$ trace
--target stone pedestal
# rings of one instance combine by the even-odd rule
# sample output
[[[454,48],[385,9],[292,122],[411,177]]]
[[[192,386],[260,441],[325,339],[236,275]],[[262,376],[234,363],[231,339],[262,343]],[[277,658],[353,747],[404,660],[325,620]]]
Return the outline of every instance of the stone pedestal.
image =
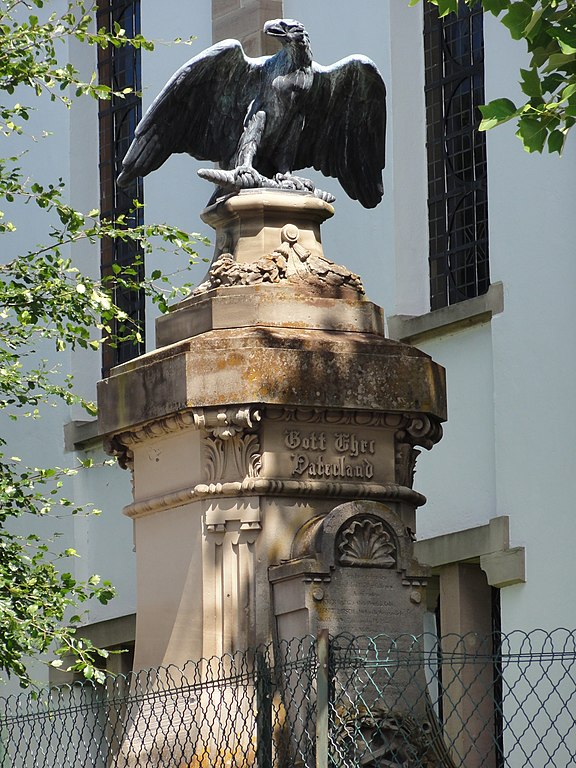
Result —
[[[205,212],[204,219],[216,227],[216,256],[206,280],[198,292],[157,322],[157,350],[116,368],[99,387],[100,427],[123,465],[134,471],[134,501],[124,512],[134,519],[138,572],[136,667],[158,666],[248,647],[284,633],[281,617],[290,612],[282,602],[290,592],[303,614],[288,626],[309,631],[322,624],[314,580],[354,584],[350,600],[358,600],[357,631],[413,632],[419,624],[420,594],[425,573],[412,562],[410,548],[416,507],[425,499],[411,487],[418,445],[430,448],[441,436],[440,423],[446,416],[444,371],[420,350],[384,338],[382,311],[364,297],[359,277],[323,256],[319,224],[334,213],[331,206],[310,196],[264,191],[237,195]],[[363,572],[344,571],[342,543],[364,533],[387,553],[382,560],[362,563]],[[353,611],[339,617],[336,602],[326,626],[354,631]],[[381,567],[392,575],[399,594],[390,598],[392,588],[373,575]],[[366,596],[381,608],[367,612],[362,606]],[[325,550],[327,540],[336,542],[336,550]]]

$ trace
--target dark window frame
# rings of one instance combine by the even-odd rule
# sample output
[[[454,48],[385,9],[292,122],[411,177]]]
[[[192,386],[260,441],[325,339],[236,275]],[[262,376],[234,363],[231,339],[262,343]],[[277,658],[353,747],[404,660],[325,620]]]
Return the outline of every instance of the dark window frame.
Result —
[[[119,48],[112,46],[98,49],[98,71],[100,83],[109,86],[116,92],[130,87],[135,92],[99,102],[99,156],[100,208],[102,218],[114,220],[123,215],[135,226],[143,224],[143,210],[134,206],[134,200],[143,205],[143,179],[137,178],[127,189],[120,189],[116,183],[122,160],[134,135],[134,130],[141,117],[141,64],[140,49],[127,45]],[[132,329],[136,326],[140,330],[141,340],[121,339],[124,331],[118,323],[113,329],[113,335],[120,339],[116,344],[104,343],[102,358],[102,377],[108,376],[111,368],[145,353],[145,296],[142,290],[131,290],[118,286],[114,290],[114,300],[117,306],[126,312]],[[134,269],[133,279],[138,282],[144,278],[144,260],[142,250],[132,242],[108,239],[101,241],[101,275],[106,278],[114,274],[114,264]],[[127,38],[140,34],[140,0],[97,0],[97,27],[112,30],[116,22],[125,30]]]
[[[477,130],[481,116],[478,107],[484,103],[484,61],[483,12],[480,4],[471,8],[460,0],[459,12],[440,18],[437,7],[429,3],[424,4],[425,87],[427,138],[430,294],[430,307],[434,310],[487,293],[490,284],[488,253],[488,218],[486,144],[485,134]]]

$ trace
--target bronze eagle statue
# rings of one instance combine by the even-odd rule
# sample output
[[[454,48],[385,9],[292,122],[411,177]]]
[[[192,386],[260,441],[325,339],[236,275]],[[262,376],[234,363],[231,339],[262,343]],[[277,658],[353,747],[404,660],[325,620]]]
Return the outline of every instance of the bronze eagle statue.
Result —
[[[187,153],[198,159],[217,162],[222,169],[232,170],[236,178],[253,177],[253,186],[265,186],[270,179],[289,180],[295,170],[312,167],[328,176],[336,177],[348,195],[368,208],[375,207],[383,197],[382,171],[385,164],[386,88],[376,65],[364,55],[349,56],[326,68],[313,61],[308,34],[300,22],[288,18],[266,22],[263,32],[280,40],[282,47],[275,55],[256,58],[247,57],[239,41],[227,40],[214,45],[191,59],[175,73],[154,101],[136,128],[135,137],[124,159],[118,184],[125,187],[138,176],[144,176],[160,167],[172,153]]]

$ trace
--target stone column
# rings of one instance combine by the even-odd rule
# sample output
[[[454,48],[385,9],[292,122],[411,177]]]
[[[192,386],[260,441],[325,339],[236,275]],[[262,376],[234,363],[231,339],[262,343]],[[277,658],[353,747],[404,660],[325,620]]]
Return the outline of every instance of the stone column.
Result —
[[[491,597],[485,573],[476,564],[456,563],[442,567],[440,574],[440,602],[441,610],[442,650],[446,655],[447,663],[442,666],[443,707],[445,740],[456,761],[460,760],[471,768],[493,768],[496,764],[494,737],[494,677],[492,637]]]
[[[441,437],[440,423],[446,416],[444,372],[423,351],[385,339],[382,310],[365,298],[359,276],[325,258],[320,237],[320,224],[334,213],[331,205],[313,196],[267,190],[237,194],[205,211],[204,217],[216,230],[216,254],[206,280],[198,290],[157,322],[157,350],[116,368],[99,386],[100,427],[123,465],[134,471],[134,502],[124,511],[134,520],[138,575],[136,668],[172,664],[269,641],[276,634],[280,583],[288,578],[306,579],[291,562],[306,555],[313,570],[324,567],[334,579],[334,561],[317,559],[308,545],[321,531],[322,523],[340,504],[364,500],[378,505],[367,510],[349,508],[340,525],[357,533],[361,527],[393,544],[399,590],[418,613],[425,574],[410,559],[416,507],[425,499],[411,487],[418,446],[429,448]],[[405,631],[387,612],[387,597],[382,593],[382,609],[363,619],[361,631]],[[302,598],[307,627],[320,626]],[[336,618],[330,627],[354,625]],[[341,542],[342,531],[330,533]]]

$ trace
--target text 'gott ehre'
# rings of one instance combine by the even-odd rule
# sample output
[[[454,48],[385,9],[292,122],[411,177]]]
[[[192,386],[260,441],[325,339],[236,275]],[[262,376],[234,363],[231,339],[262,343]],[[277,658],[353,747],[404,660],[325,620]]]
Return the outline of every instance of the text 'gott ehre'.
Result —
[[[295,429],[285,430],[285,446],[291,450],[292,469],[291,473],[293,477],[326,478],[342,478],[364,480],[371,480],[374,475],[374,464],[368,459],[376,452],[375,439],[362,439],[350,432],[337,432],[330,434],[323,431],[315,431],[305,434]]]

